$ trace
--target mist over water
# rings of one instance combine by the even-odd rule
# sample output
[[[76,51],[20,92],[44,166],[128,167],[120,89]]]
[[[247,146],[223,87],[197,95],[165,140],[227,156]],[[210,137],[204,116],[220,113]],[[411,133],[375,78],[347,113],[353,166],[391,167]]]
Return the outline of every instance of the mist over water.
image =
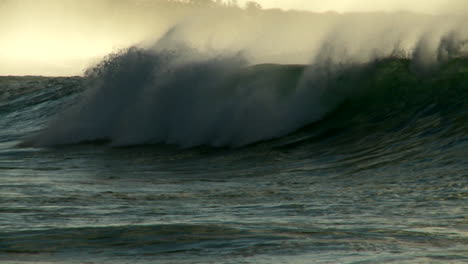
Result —
[[[116,146],[162,143],[175,144],[186,148],[201,145],[222,146],[239,146],[283,136],[320,119],[331,112],[342,102],[362,90],[362,78],[380,61],[387,59],[408,59],[410,71],[421,78],[437,71],[439,66],[466,55],[468,31],[463,27],[463,17],[419,15],[405,12],[391,13],[313,14],[309,13],[268,11],[213,7],[199,10],[197,14],[187,18],[168,29],[164,35],[154,40],[149,39],[133,47],[112,55],[86,72],[88,90],[77,104],[50,124],[44,131],[25,141],[25,145],[46,146],[105,140]]]
[[[101,59],[106,55],[139,43],[151,45],[173,27],[179,27],[178,38],[185,39],[198,48],[215,50],[246,51],[251,57],[253,63],[310,63],[326,42],[340,43],[337,48],[345,48],[355,52],[372,52],[393,49],[396,43],[409,50],[422,35],[431,34],[430,38],[436,38],[450,30],[459,30],[464,20],[463,12],[464,6],[460,1],[439,1],[420,3],[415,2],[410,5],[399,4],[394,1],[381,1],[377,4],[364,3],[349,1],[341,5],[329,3],[329,10],[353,11],[358,13],[313,13],[314,9],[324,11],[317,3],[310,2],[312,12],[298,11],[283,11],[279,9],[255,10],[244,10],[239,8],[210,5],[185,4],[165,1],[133,1],[129,0],[111,1],[42,0],[38,2],[29,0],[13,1],[4,0],[0,4],[0,37],[2,41],[0,74],[31,75],[82,75],[84,70]],[[420,14],[428,7],[437,11],[424,15]],[[340,9],[341,6],[349,6],[354,8]],[[309,1],[302,6],[307,9]],[[365,13],[361,11],[372,11],[375,13]],[[266,3],[264,7],[272,7]]]

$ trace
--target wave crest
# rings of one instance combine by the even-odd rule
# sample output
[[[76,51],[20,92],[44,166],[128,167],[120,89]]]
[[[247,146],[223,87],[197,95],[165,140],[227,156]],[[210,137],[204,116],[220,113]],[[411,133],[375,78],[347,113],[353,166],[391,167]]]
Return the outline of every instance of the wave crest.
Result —
[[[312,65],[295,65],[261,64],[250,66],[248,60],[240,53],[209,54],[169,40],[175,32],[169,30],[167,38],[163,38],[155,48],[147,49],[134,47],[110,56],[97,66],[86,72],[87,88],[79,102],[52,122],[47,128],[22,144],[29,146],[50,146],[100,140],[104,140],[115,146],[163,143],[189,147],[201,145],[236,147],[283,136],[321,119],[348,98],[364,91],[369,94],[381,90],[377,86],[391,88],[392,84],[399,85],[401,78],[409,80],[420,78],[416,85],[429,86],[423,81],[428,71],[437,71],[437,65],[452,61],[465,52],[466,42],[455,34],[449,34],[432,44],[421,40],[406,63],[396,63],[400,69],[407,67],[409,71],[399,71],[395,79],[385,77],[386,83],[378,82],[379,76],[392,70],[392,63],[384,63],[407,56],[405,52],[396,48],[382,55],[373,57],[346,56],[346,51],[339,53],[339,46],[324,45]],[[381,71],[382,65],[388,65]]]
[[[299,65],[283,65],[265,64],[247,67],[247,61],[238,55],[202,56],[189,49],[154,52],[136,48],[132,48],[120,54],[113,56],[87,73],[89,87],[78,104],[67,111],[36,136],[28,141],[32,146],[45,146],[76,143],[104,139],[116,146],[154,143],[176,144],[187,148],[202,144],[216,146],[239,146],[284,135],[310,122],[317,120],[331,108],[321,103],[320,96],[325,89],[306,89],[312,79],[307,81],[301,80],[307,67]],[[322,78],[316,78],[315,83],[323,82]]]

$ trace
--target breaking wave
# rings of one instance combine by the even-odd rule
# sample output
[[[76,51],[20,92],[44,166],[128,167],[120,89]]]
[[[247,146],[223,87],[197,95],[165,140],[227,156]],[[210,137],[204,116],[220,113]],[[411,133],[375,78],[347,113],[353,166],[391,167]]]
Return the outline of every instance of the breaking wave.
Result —
[[[103,140],[114,146],[121,146],[162,143],[190,147],[201,145],[237,147],[285,136],[311,124],[320,124],[324,127],[344,128],[354,126],[364,129],[372,129],[369,123],[385,124],[388,129],[403,122],[434,111],[440,113],[450,109],[466,110],[468,78],[468,61],[462,54],[466,44],[449,36],[440,40],[439,45],[429,54],[422,43],[409,56],[403,51],[396,49],[389,54],[364,60],[333,56],[337,52],[327,45],[312,65],[251,64],[241,53],[205,54],[183,45],[168,49],[146,49],[134,47],[110,56],[98,65],[87,71],[85,79],[86,90],[76,104],[55,119],[43,130],[23,142],[22,146],[49,146]]]

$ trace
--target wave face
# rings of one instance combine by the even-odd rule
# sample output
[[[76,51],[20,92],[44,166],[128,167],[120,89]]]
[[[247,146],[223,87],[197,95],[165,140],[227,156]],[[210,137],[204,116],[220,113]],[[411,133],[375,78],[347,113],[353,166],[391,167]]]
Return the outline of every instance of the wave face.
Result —
[[[40,147],[103,140],[114,146],[122,146],[163,143],[189,147],[204,145],[237,147],[285,136],[313,123],[317,123],[320,131],[330,129],[336,130],[353,129],[351,138],[376,130],[380,133],[387,131],[406,129],[420,122],[425,123],[416,133],[429,133],[433,130],[442,130],[454,124],[444,120],[440,115],[456,115],[450,119],[466,128],[466,106],[468,74],[468,60],[461,56],[448,56],[439,50],[440,63],[422,68],[417,49],[413,59],[404,58],[396,54],[364,62],[323,59],[312,65],[294,65],[262,64],[250,66],[240,54],[206,55],[185,47],[174,49],[153,50],[133,48],[112,56],[87,72],[85,80],[86,91],[81,95],[79,102],[60,115],[38,134],[24,141],[22,145]],[[428,122],[427,115],[435,119]]]
[[[429,137],[438,142],[443,139],[466,138],[468,122],[467,116],[468,96],[468,60],[464,58],[453,59],[435,69],[429,74],[417,74],[411,71],[412,61],[408,59],[393,59],[389,58],[373,63],[365,72],[367,78],[359,79],[356,84],[361,89],[355,90],[345,98],[334,111],[318,122],[304,128],[300,134],[305,132],[311,140],[331,136],[343,141],[359,140],[363,138],[376,137],[382,139],[384,135],[389,138],[399,135],[400,139]]]

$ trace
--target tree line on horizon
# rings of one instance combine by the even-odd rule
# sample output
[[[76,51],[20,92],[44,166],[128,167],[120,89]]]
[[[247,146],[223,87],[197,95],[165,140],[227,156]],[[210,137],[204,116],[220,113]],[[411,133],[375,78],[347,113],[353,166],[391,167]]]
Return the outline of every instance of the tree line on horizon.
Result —
[[[239,7],[238,1],[236,0],[166,0],[168,1],[175,2],[205,6],[215,6],[234,7]],[[245,5],[245,9],[252,10],[258,10],[263,9],[261,5],[255,1],[247,1]]]

